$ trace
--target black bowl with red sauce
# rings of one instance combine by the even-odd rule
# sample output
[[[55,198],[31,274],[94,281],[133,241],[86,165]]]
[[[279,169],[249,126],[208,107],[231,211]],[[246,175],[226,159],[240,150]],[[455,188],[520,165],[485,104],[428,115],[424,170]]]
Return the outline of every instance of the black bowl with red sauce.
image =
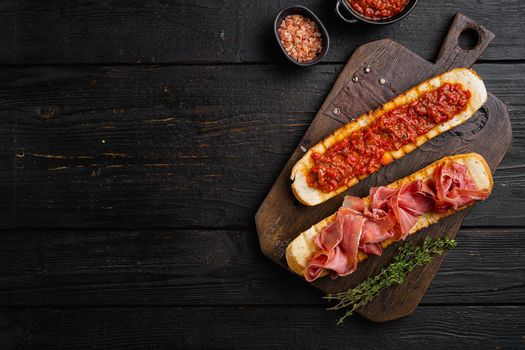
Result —
[[[336,14],[344,21],[348,23],[354,23],[363,22],[371,24],[382,25],[390,24],[399,21],[410,13],[417,4],[419,0],[338,0],[336,4]],[[342,6],[344,9],[342,12]]]

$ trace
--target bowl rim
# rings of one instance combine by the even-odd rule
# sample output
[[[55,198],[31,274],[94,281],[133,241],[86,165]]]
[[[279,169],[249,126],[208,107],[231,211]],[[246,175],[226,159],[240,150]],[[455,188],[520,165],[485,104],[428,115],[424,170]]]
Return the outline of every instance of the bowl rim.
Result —
[[[328,33],[324,25],[321,21],[315,14],[313,11],[306,7],[301,5],[294,5],[282,9],[277,15],[274,21],[274,33],[280,48],[283,53],[289,61],[299,66],[305,67],[313,65],[317,63],[322,60],[328,51],[330,42]],[[323,39],[323,48],[318,57],[311,61],[307,62],[300,62],[292,58],[286,51],[281,41],[278,33],[278,29],[281,23],[284,18],[284,14],[288,11],[292,11],[295,10],[299,10],[303,12],[303,13],[296,13],[302,15],[306,12],[307,16],[315,22],[319,28]]]
[[[385,19],[374,20],[361,14],[356,11],[349,5],[347,0],[336,0],[342,4],[346,10],[352,14],[355,18],[363,22],[376,25],[385,25],[394,23],[401,20],[409,14],[415,7],[418,4],[419,0],[408,0],[411,2],[401,11],[405,12],[399,16],[395,16]]]

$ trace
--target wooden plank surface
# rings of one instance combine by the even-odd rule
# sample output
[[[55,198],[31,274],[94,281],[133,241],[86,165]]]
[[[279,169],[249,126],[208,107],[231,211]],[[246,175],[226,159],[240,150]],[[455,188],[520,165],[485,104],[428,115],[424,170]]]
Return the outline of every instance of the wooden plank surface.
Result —
[[[268,62],[285,63],[279,51],[272,32],[273,21],[280,9],[298,3],[292,0],[267,0],[259,2],[236,0],[220,0],[201,2],[182,0],[176,2],[162,1],[54,1],[45,3],[27,0],[4,2],[0,8],[0,20],[6,30],[0,31],[0,64],[113,63],[153,64],[166,63],[196,63],[209,62],[224,63]],[[355,48],[369,41],[390,37],[409,47],[426,59],[433,59],[455,13],[459,11],[490,28],[498,37],[483,56],[483,60],[519,60],[525,58],[525,45],[518,45],[525,30],[523,18],[525,6],[522,0],[438,1],[421,1],[410,15],[402,21],[385,27],[376,27],[364,25],[348,25],[337,18],[334,12],[334,1],[316,0],[307,0],[299,2],[312,9],[323,21],[331,37],[331,46],[325,62],[344,62]]]
[[[5,349],[188,348],[306,347],[411,348],[523,348],[523,244],[525,121],[525,43],[522,39],[524,2],[517,0],[457,0],[450,2],[422,1],[409,18],[388,27],[348,26],[334,17],[332,1],[312,0],[301,1],[320,15],[331,35],[331,48],[324,64],[304,70],[285,64],[269,28],[278,9],[296,3],[290,0],[244,1],[240,0],[192,1],[22,1],[4,1],[0,6],[0,78],[0,300],[0,349]],[[475,208],[465,223],[471,227],[459,233],[459,246],[447,256],[423,303],[414,316],[387,325],[374,325],[355,316],[342,328],[334,326],[336,314],[324,311],[319,292],[280,270],[258,251],[252,215],[314,116],[342,65],[358,45],[389,36],[427,59],[434,59],[454,13],[460,11],[489,27],[497,36],[476,67],[492,92],[510,106],[515,139],[512,150],[496,175],[496,189],[490,201]],[[256,157],[255,167],[239,168],[238,164],[250,163]],[[203,147],[193,148],[192,138]],[[211,255],[201,254],[204,246]]]
[[[366,349],[386,348],[391,349],[424,348],[449,348],[472,349],[517,349],[523,347],[524,341],[521,331],[525,328],[524,306],[494,306],[426,307],[422,306],[411,317],[380,325],[373,324],[361,318],[348,319],[342,326],[335,326],[336,316],[320,307],[265,307],[221,307],[97,308],[57,309],[53,308],[0,310],[1,331],[0,346],[4,348],[19,349],[35,348],[42,349],[154,349],[187,348],[195,349],[210,348],[274,348],[329,349],[331,344],[358,345]],[[91,320],[99,320],[95,325]]]
[[[312,67],[308,72],[270,65],[243,66],[171,67],[40,67],[1,70],[0,153],[0,188],[5,195],[0,198],[0,226],[5,227],[180,227],[253,227],[253,215],[284,164],[304,133],[341,66],[327,65]],[[525,107],[522,96],[525,92],[525,64],[480,64],[473,67],[484,79],[489,90],[508,104],[515,137],[512,149],[495,177],[495,188],[490,200],[477,206],[464,223],[470,226],[502,225],[511,226],[522,225],[525,219],[523,156],[525,149]],[[248,167],[239,164],[253,164]]]
[[[2,231],[0,250],[0,307],[13,306],[73,306],[122,306],[261,305],[313,305],[328,306],[319,291],[306,285],[301,279],[281,269],[262,255],[259,248],[256,231],[93,231],[77,230],[58,231]],[[525,229],[462,229],[458,235],[458,246],[448,254],[423,300],[423,305],[493,304],[525,301],[525,249],[521,243]]]

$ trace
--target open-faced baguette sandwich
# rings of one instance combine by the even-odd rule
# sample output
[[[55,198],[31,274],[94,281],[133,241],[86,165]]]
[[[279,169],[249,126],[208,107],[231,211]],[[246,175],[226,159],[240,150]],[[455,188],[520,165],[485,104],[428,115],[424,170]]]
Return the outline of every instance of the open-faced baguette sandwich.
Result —
[[[341,208],[334,214],[304,231],[288,245],[286,252],[287,263],[291,270],[311,281],[330,273],[332,277],[345,276],[355,271],[359,262],[371,255],[381,255],[382,249],[436,222],[443,218],[472,205],[477,201],[487,198],[492,189],[493,181],[490,169],[482,155],[470,153],[446,157],[404,178],[385,186],[371,188],[369,197],[363,198],[347,196]]]
[[[487,94],[483,82],[473,70],[459,67],[424,82],[386,103],[380,108],[359,117],[335,131],[330,135],[307,151],[303,157],[295,164],[291,171],[292,189],[298,200],[304,204],[312,206],[323,202],[357,184],[360,180],[377,171],[382,165],[386,165],[412,151],[434,137],[466,121],[486,102]]]

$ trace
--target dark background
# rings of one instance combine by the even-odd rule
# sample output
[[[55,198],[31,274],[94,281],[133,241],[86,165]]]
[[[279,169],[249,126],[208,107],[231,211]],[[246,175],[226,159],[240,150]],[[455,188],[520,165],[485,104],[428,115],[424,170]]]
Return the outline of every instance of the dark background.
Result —
[[[120,349],[293,347],[322,349],[481,348],[525,348],[525,2],[518,0],[421,1],[409,18],[387,27],[343,24],[333,13],[334,1],[192,1],[20,1],[2,1],[0,12],[0,349]],[[496,173],[493,196],[472,210],[458,236],[458,247],[449,254],[418,309],[412,316],[384,324],[374,324],[356,315],[337,328],[338,313],[326,311],[321,293],[271,262],[260,253],[254,221],[254,213],[316,113],[345,61],[358,45],[389,36],[427,59],[433,60],[457,10],[479,22],[497,35],[475,67],[490,91],[509,105],[514,135],[513,147]],[[305,4],[320,16],[331,36],[331,49],[323,62],[310,68],[297,68],[285,63],[272,34],[273,19],[281,8],[297,3]]]

